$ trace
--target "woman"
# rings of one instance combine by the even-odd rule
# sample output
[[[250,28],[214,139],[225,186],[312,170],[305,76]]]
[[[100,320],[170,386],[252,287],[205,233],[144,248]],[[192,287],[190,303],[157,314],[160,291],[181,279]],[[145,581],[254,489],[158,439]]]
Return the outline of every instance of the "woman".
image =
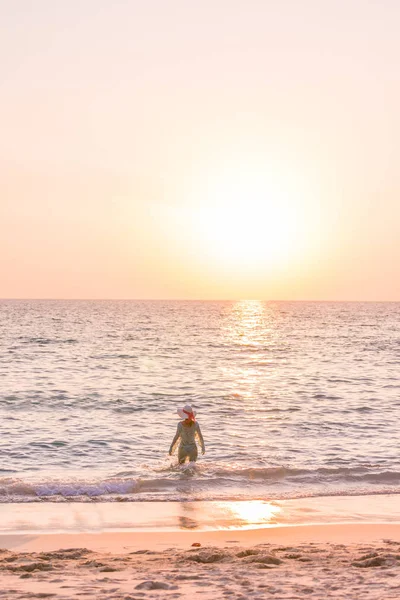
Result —
[[[179,464],[185,463],[187,457],[191,461],[197,461],[198,451],[196,443],[196,437],[200,443],[203,456],[205,453],[205,447],[203,437],[198,423],[195,418],[196,412],[193,410],[191,405],[187,405],[182,409],[177,409],[178,414],[182,420],[177,426],[177,430],[169,450],[169,455],[172,455],[179,439],[180,441],[178,455]]]

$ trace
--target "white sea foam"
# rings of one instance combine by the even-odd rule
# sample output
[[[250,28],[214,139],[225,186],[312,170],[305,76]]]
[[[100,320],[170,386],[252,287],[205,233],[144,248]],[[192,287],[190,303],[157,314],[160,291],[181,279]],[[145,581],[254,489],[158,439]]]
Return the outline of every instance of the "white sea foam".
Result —
[[[20,478],[6,477],[0,478],[0,502],[27,502],[35,500],[72,501],[87,499],[98,501],[122,500],[127,501],[150,500],[183,500],[260,499],[278,499],[319,496],[379,494],[388,493],[395,494],[400,492],[400,472],[368,473],[360,473],[357,468],[353,473],[350,469],[329,470],[323,469],[312,472],[279,468],[261,469],[217,470],[212,473],[206,473],[195,465],[188,465],[183,468],[174,468],[169,470],[171,477],[160,474],[147,479],[134,479],[130,477],[115,477],[104,479],[70,479],[24,480]]]

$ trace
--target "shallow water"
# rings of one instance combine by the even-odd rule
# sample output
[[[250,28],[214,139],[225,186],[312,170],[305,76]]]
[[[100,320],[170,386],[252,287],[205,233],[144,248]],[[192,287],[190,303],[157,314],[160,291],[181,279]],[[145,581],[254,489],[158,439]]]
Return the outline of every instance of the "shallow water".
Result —
[[[400,432],[400,303],[310,303],[90,301],[0,301],[0,501],[123,500],[204,500],[253,498],[274,499],[318,495],[397,493],[400,489],[400,466],[397,446]],[[166,455],[177,425],[176,408],[188,402],[196,406],[208,453],[196,465],[181,469]]]
[[[193,531],[213,531],[221,529],[253,529],[285,526],[343,524],[400,524],[400,507],[397,495],[375,495],[359,497],[309,498],[267,501],[262,500],[166,502],[147,502],[135,503],[105,502],[92,504],[86,503],[61,503],[49,505],[45,503],[13,503],[3,504],[0,525],[0,536],[6,534],[24,534],[100,532],[122,531],[127,532],[192,530]]]

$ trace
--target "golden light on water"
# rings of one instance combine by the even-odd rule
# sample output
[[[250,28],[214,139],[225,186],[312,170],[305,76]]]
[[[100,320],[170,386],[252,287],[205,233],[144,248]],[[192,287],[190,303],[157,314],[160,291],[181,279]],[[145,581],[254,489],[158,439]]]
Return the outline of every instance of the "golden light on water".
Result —
[[[179,529],[192,530],[201,528],[212,529],[252,529],[270,527],[275,526],[279,524],[278,519],[283,520],[284,514],[284,508],[273,502],[258,500],[243,500],[239,501],[188,502],[177,503]]]
[[[257,405],[260,393],[264,394],[263,388],[266,384],[266,380],[275,377],[277,373],[276,367],[268,348],[278,342],[277,338],[278,334],[275,324],[275,307],[264,302],[256,300],[243,300],[233,304],[225,325],[224,336],[228,342],[237,348],[237,360],[226,365],[221,369],[233,396],[237,395],[237,398],[246,399],[245,408],[253,408],[253,402]]]
[[[244,501],[221,503],[220,504],[227,514],[227,516],[232,522],[232,526],[246,529],[250,529],[256,527],[263,527],[276,525],[278,516],[282,511],[282,507],[266,501],[257,501]]]
[[[236,303],[233,308],[235,319],[233,335],[239,338],[240,343],[244,344],[248,343],[257,344],[259,339],[260,327],[262,326],[263,333],[265,333],[266,324],[265,303],[257,300],[243,300]]]

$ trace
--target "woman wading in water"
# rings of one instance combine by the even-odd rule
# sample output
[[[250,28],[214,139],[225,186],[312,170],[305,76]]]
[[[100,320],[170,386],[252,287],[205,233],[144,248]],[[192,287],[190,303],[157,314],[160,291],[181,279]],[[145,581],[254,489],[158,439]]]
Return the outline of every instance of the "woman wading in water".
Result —
[[[179,464],[185,463],[187,457],[191,462],[197,460],[198,455],[198,451],[196,443],[196,439],[200,442],[203,455],[205,452],[205,447],[203,437],[198,423],[195,418],[196,413],[189,404],[182,409],[178,409],[177,412],[182,420],[178,424],[176,433],[170,447],[169,453],[170,457],[173,453],[179,440],[180,440],[178,455]]]

